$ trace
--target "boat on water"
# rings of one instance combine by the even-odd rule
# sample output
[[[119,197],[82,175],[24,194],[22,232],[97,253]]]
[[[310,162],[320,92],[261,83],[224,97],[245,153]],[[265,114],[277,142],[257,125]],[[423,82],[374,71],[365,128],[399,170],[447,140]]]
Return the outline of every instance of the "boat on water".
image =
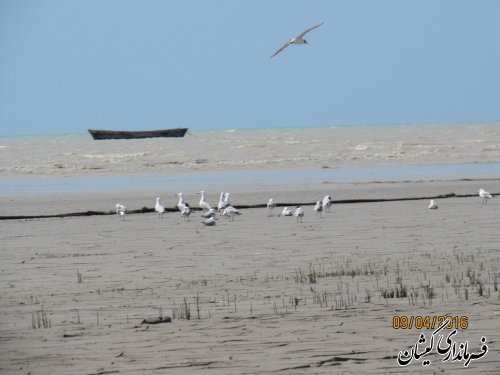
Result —
[[[146,131],[134,131],[102,130],[88,129],[94,140],[121,139],[135,139],[144,138],[167,137],[184,137],[189,128],[175,128],[173,129],[156,130]]]

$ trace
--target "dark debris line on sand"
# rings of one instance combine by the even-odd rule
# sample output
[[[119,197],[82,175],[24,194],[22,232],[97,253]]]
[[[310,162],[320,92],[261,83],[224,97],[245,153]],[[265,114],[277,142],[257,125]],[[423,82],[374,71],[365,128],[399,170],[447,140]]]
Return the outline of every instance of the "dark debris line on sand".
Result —
[[[456,198],[463,198],[476,197],[478,194],[462,194],[448,193],[435,196],[417,197],[391,198],[356,199],[337,200],[333,203],[338,204],[371,203],[384,202],[409,201],[419,200],[442,199],[455,197]],[[0,220],[13,220],[34,219],[57,218],[73,217],[92,216],[116,215],[116,211],[90,211],[67,213],[44,215],[22,215],[0,216]],[[131,210],[127,211],[127,214],[139,214],[155,212],[154,208],[143,207],[142,209]],[[296,202],[291,202],[287,203],[281,203],[276,206],[301,206],[314,205],[315,202],[310,203]],[[267,207],[266,204],[257,204],[253,205],[238,205],[238,209],[263,208]],[[178,211],[176,207],[166,209],[166,212]],[[492,193],[493,196],[500,195],[500,193]],[[200,210],[197,208],[191,208],[194,210]]]

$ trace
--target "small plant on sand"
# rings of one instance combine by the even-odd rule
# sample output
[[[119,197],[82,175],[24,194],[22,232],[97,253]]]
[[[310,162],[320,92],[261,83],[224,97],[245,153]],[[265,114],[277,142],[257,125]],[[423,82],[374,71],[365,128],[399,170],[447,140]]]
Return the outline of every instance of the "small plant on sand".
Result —
[[[430,305],[432,305],[432,301],[435,296],[435,294],[434,287],[433,289],[430,285],[426,285],[424,286],[425,296],[426,296],[428,300]]]
[[[482,282],[480,281],[479,280],[478,292],[479,296],[483,296],[484,294],[484,286]]]
[[[306,277],[300,268],[299,269],[295,269],[294,281],[297,283],[301,283],[301,284],[305,283],[306,279]]]
[[[365,301],[366,303],[370,303],[371,299],[370,290],[366,289],[366,294]]]
[[[183,305],[182,303],[178,308],[173,308],[172,311],[172,315],[173,319],[183,319],[190,320],[191,317],[190,304],[187,303],[187,299],[185,297]]]
[[[32,313],[32,327],[33,329],[42,328],[50,328],[51,326],[51,321],[47,318],[47,314],[44,312],[43,305],[41,309],[41,310],[35,312],[37,313]]]
[[[313,266],[308,275],[309,284],[310,283],[316,283],[317,281],[317,274]]]

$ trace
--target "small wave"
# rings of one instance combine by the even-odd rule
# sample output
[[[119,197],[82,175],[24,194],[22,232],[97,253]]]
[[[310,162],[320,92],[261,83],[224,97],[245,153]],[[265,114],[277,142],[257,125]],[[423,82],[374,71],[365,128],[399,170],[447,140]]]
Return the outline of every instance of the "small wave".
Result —
[[[359,144],[354,147],[354,150],[360,151],[364,151],[368,149],[370,147],[367,145],[363,144]]]
[[[148,155],[145,153],[134,153],[122,154],[117,153],[113,154],[85,154],[81,156],[88,158],[103,159],[131,158],[142,157]]]
[[[246,145],[241,145],[237,146],[238,149],[251,148],[262,148],[266,146],[263,144],[248,144]]]
[[[9,146],[4,145],[0,145],[0,149],[2,148],[6,148]]]

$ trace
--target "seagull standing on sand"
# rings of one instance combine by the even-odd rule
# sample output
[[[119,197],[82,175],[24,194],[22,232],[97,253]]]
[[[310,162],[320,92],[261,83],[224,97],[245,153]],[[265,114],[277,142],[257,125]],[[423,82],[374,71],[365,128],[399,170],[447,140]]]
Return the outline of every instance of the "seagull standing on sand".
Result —
[[[191,213],[191,209],[188,203],[185,203],[184,206],[181,211],[181,215],[184,219],[185,220],[189,221],[189,217]]]
[[[209,218],[203,222],[205,226],[214,226],[216,225],[216,221],[214,217],[211,217]]]
[[[486,204],[489,199],[493,198],[493,196],[488,192],[481,188],[480,190],[479,188],[479,195],[482,199],[482,204]]]
[[[316,28],[322,25],[324,23],[321,23],[308,29],[304,31],[296,37],[292,38],[273,54],[271,57],[272,58],[289,46],[293,44],[297,45],[304,44],[308,44],[306,40],[303,38],[307,33]]]
[[[199,207],[203,209],[204,212],[206,212],[210,210],[211,208],[210,204],[205,200],[205,196],[204,194],[205,192],[203,190],[198,193],[199,194],[201,194],[201,197],[199,203]]]
[[[156,199],[155,210],[158,214],[160,219],[163,215],[165,211],[165,207],[160,204],[160,197],[157,197]]]
[[[215,217],[216,215],[216,210],[214,208],[210,208],[209,210],[202,215],[202,217],[207,218]]]
[[[218,206],[218,210],[221,214],[225,207],[227,207],[225,200],[225,193],[223,192],[221,192],[219,201]]]
[[[123,204],[117,203],[115,207],[116,208],[116,212],[123,221],[126,212],[126,208]]]
[[[273,198],[270,198],[267,204],[267,207],[270,213],[271,214],[273,210],[276,206],[275,202],[274,202]]]
[[[330,195],[326,195],[323,200],[322,204],[325,211],[326,212],[330,212],[330,208],[333,203],[333,201]]]
[[[229,206],[224,209],[223,214],[224,216],[228,216],[231,220],[232,221],[234,221],[234,217],[237,215],[241,215],[241,214],[237,209],[232,206]]]
[[[297,219],[297,222],[302,222],[303,217],[304,215],[304,211],[302,207],[303,206],[297,206],[294,214]]]
[[[179,201],[177,206],[180,211],[185,207],[186,203],[184,200],[183,195],[183,193],[182,192],[177,194],[173,196],[175,196],[179,197]]]
[[[293,214],[292,210],[288,207],[284,207],[281,213],[281,216],[292,216]]]
[[[437,209],[438,207],[434,200],[430,200],[430,202],[428,208],[429,209]]]
[[[317,201],[314,207],[314,211],[316,211],[316,214],[321,218],[322,216],[323,206],[321,201]]]
[[[228,192],[227,191],[224,195],[224,208],[229,207],[227,206],[231,206],[231,204],[229,200],[230,193]]]

